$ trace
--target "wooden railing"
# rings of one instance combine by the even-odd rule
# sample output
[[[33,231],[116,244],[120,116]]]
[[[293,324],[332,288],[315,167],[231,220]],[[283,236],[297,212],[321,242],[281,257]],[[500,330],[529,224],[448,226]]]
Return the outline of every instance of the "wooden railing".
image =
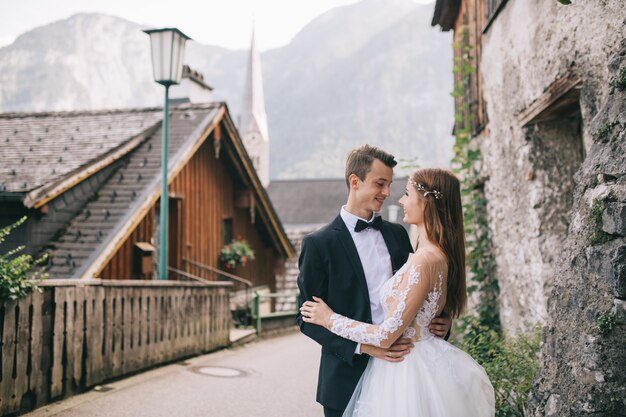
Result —
[[[257,335],[260,336],[263,329],[263,324],[272,321],[282,320],[284,322],[279,326],[273,326],[276,327],[285,327],[285,323],[291,322],[291,326],[296,325],[296,317],[299,311],[299,293],[261,293],[255,290],[252,301],[251,313],[254,327],[255,327]],[[289,311],[263,312],[261,308],[261,300],[265,298],[273,300],[279,298],[287,298],[290,297],[295,297],[295,310]]]
[[[196,275],[201,275],[206,272],[207,273],[227,278],[233,280],[238,283],[242,284],[245,288],[249,288],[253,286],[252,282],[248,280],[228,272],[186,258],[182,258],[183,262],[187,270],[192,270]]]
[[[180,271],[170,268],[172,272],[186,279],[189,278],[197,280],[205,280],[209,277],[221,280],[226,279],[234,281],[231,288],[230,307],[233,314],[233,318],[237,326],[246,326],[251,324],[251,290],[254,282],[222,270],[187,258],[182,259],[184,269],[189,272],[183,273]]]
[[[0,306],[0,346],[2,362],[0,368],[0,415],[28,410],[81,391],[107,380],[164,363],[213,350],[228,345],[231,320],[228,296],[229,282],[200,283],[194,282],[160,281],[47,280],[41,285],[42,293],[36,292],[19,301],[11,301]]]

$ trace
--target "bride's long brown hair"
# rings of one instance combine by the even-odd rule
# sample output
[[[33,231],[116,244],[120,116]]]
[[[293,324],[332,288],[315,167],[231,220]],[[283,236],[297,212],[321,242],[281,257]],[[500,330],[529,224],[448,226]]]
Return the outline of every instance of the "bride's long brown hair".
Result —
[[[447,257],[448,263],[447,295],[445,309],[452,317],[458,317],[463,311],[467,302],[465,265],[465,242],[460,185],[458,178],[451,172],[447,170],[434,168],[418,169],[411,177],[414,188],[419,183],[428,191],[437,191],[441,193],[441,198],[436,199],[434,194],[429,193],[424,197],[424,191],[418,191],[419,198],[424,198],[425,204],[424,213],[425,228],[428,239],[439,247]]]

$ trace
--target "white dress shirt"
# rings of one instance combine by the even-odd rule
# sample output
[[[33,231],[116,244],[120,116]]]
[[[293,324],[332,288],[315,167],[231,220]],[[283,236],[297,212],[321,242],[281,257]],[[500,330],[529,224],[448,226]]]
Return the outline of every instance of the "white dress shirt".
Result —
[[[340,214],[350,233],[355,244],[363,269],[367,284],[372,315],[372,320],[373,324],[381,324],[384,320],[384,312],[379,297],[379,292],[384,282],[392,276],[392,267],[389,253],[381,232],[373,228],[369,228],[357,233],[354,229],[359,219],[368,222],[374,219],[375,213],[370,220],[363,219],[355,215],[348,212],[343,205]],[[356,352],[360,354],[360,343],[357,347]]]

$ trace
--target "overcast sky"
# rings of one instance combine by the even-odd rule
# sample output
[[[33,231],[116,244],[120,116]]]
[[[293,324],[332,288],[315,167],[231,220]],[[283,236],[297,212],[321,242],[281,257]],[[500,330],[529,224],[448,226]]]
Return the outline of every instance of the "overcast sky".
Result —
[[[208,0],[201,1],[181,0],[165,1],[161,0],[0,0],[0,29],[0,47],[12,43],[17,36],[36,27],[82,12],[97,12],[118,16],[137,23],[155,27],[177,27],[199,43],[217,45],[233,49],[243,49],[249,46],[252,22],[254,17],[258,47],[262,50],[272,49],[287,44],[299,30],[316,17],[334,7],[356,3],[358,0]],[[412,0],[418,3],[430,3],[435,0]]]

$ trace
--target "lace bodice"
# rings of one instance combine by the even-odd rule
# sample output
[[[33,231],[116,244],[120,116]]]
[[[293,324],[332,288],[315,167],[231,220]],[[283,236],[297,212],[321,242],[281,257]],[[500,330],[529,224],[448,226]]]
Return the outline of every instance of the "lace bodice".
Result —
[[[356,321],[336,313],[331,316],[331,331],[340,336],[362,344],[368,344],[381,347],[389,347],[401,334],[412,339],[420,332],[420,339],[430,337],[428,330],[428,325],[440,309],[440,302],[444,285],[444,279],[447,274],[447,263],[441,254],[430,251],[417,251],[382,287],[380,293],[380,300],[385,312],[385,320],[379,325],[375,325]]]
[[[441,298],[443,279],[443,271],[438,271],[434,288],[428,294],[421,307],[418,311],[413,322],[408,325],[403,333],[403,337],[414,338],[420,329],[420,339],[432,336],[428,329],[429,324],[436,316],[439,309],[439,302]],[[381,292],[381,302],[386,315],[388,305],[387,300],[398,295],[394,291],[394,287],[400,285],[403,271],[401,268],[392,278],[385,283]],[[414,265],[410,267],[418,274]],[[408,261],[403,268],[409,266]],[[412,275],[409,272],[409,277]]]

